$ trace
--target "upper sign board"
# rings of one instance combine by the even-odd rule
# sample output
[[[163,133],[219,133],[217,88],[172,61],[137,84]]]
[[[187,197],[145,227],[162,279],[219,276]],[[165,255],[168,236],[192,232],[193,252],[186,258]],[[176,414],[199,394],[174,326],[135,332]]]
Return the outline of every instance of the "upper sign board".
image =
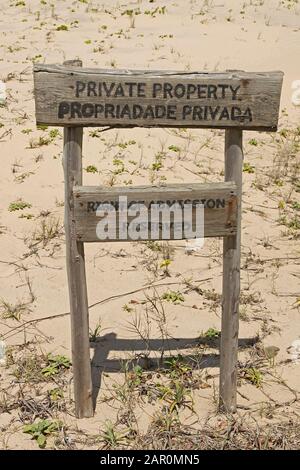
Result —
[[[34,73],[36,112],[37,123],[60,126],[88,126],[145,127],[177,127],[232,128],[275,131],[277,128],[283,72],[250,73],[235,71],[220,73],[198,73],[184,72],[108,70],[79,68],[55,65],[39,65],[34,65]]]

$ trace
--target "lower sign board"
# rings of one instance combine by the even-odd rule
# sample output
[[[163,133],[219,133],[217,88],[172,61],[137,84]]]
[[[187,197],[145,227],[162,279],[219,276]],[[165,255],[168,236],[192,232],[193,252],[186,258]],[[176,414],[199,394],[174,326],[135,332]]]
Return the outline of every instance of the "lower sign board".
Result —
[[[178,184],[163,186],[140,186],[129,188],[114,188],[83,186],[74,187],[74,214],[77,240],[85,242],[110,241],[159,240],[166,240],[230,236],[236,233],[237,206],[236,185],[230,182],[207,184]]]

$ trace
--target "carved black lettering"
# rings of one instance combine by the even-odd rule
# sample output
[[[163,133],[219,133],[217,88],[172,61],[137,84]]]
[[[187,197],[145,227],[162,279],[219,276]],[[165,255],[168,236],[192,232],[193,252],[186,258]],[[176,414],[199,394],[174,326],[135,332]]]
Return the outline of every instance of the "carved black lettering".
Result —
[[[236,120],[241,121],[241,109],[239,107],[233,106],[231,109],[231,120]]]
[[[132,82],[125,82],[125,86],[129,89],[128,90],[129,97],[132,97],[133,95],[133,90],[135,86],[136,88],[137,84],[138,83]]]
[[[104,107],[102,104],[97,103],[95,106],[95,116],[96,118],[103,113]]]
[[[87,205],[87,212],[92,212],[90,211],[94,212],[95,210],[95,204],[97,207],[97,203],[93,202],[88,202]]]
[[[117,97],[124,97],[125,95],[125,94],[122,84],[118,84],[118,85],[115,91],[114,96]]]
[[[158,93],[162,91],[162,84],[160,83],[153,83],[152,96],[154,98],[156,98],[158,94]]]
[[[70,104],[67,102],[61,102],[60,104],[59,102],[58,113],[58,118],[63,119],[65,115],[69,113],[70,109]]]
[[[132,113],[132,117],[133,119],[137,119],[141,118],[143,113],[143,109],[142,106],[138,105],[134,105],[133,108]]]
[[[82,110],[81,108],[82,115],[83,117],[88,118],[92,117],[94,114],[94,105],[90,103],[86,103],[82,105]]]
[[[208,107],[209,109],[209,111],[211,115],[212,120],[214,120],[216,117],[220,109],[220,107],[218,106],[215,108],[214,109],[210,106]]]
[[[167,108],[167,119],[177,120],[176,119],[176,114],[177,106],[175,105],[168,105]]]
[[[140,82],[139,82],[137,86],[137,97],[143,98],[141,97],[146,97],[145,91],[146,83]]]
[[[166,107],[162,105],[159,105],[155,106],[155,117],[156,119],[163,118],[166,116]]]
[[[171,98],[173,97],[172,92],[173,87],[172,84],[168,83],[164,83],[164,87],[163,94],[164,99],[169,98],[167,97]]]
[[[174,93],[175,97],[179,99],[183,97],[185,94],[185,86],[182,84],[177,84],[174,89]]]
[[[131,119],[131,116],[130,109],[129,105],[126,104],[123,108],[121,112],[120,113],[120,118],[123,119],[124,117],[128,117],[126,118]]]
[[[193,111],[193,120],[202,120],[202,114],[203,108],[200,106],[194,106]]]
[[[252,112],[250,108],[248,107],[247,107],[244,113],[244,119],[250,120],[248,121],[251,122],[252,122]]]
[[[92,96],[97,96],[96,87],[96,82],[90,81],[89,83],[88,81],[87,92],[87,96],[90,97],[92,93]]]
[[[226,119],[224,120],[229,120],[230,118],[229,112],[227,108],[225,106],[222,110],[221,114],[220,115],[219,120]]]
[[[83,92],[86,86],[86,83],[80,81],[76,81],[76,91],[75,96],[78,97],[79,97],[81,92]]]
[[[186,95],[187,99],[190,99],[192,95],[194,95],[197,89],[197,86],[193,84],[188,84],[187,87],[187,93]]]
[[[234,87],[230,85],[230,89],[232,93],[232,100],[236,100],[238,99],[237,97],[237,93],[240,88],[240,85],[239,85],[234,88]]]
[[[149,118],[154,119],[154,113],[153,109],[151,105],[148,105],[145,110],[143,115],[144,119],[148,119]]]
[[[209,100],[212,96],[216,101],[217,99],[217,86],[213,85],[208,85],[208,89],[207,96]]]
[[[110,97],[115,86],[115,84],[113,81],[111,84],[107,85],[106,82],[103,82],[103,88],[107,97]]]
[[[184,119],[185,120],[187,116],[191,115],[192,111],[192,107],[188,105],[184,105],[182,111],[182,119]]]
[[[75,118],[76,117],[80,118],[82,117],[81,108],[81,103],[77,102],[71,102],[71,118]]]
[[[216,203],[215,204],[215,200],[211,199],[209,199],[208,201],[207,199],[206,206],[207,207],[211,209],[214,208]]]
[[[207,85],[199,85],[197,86],[198,90],[198,97],[199,99],[204,98],[206,98],[207,94]]]
[[[221,96],[223,100],[226,96],[226,89],[228,89],[229,85],[222,84],[218,84],[218,87],[222,90],[222,94]]]
[[[225,208],[225,199],[216,199],[216,207],[217,209],[221,207],[221,208]]]
[[[106,118],[110,117],[115,118],[114,109],[114,105],[110,104],[106,104],[105,107],[105,118]]]

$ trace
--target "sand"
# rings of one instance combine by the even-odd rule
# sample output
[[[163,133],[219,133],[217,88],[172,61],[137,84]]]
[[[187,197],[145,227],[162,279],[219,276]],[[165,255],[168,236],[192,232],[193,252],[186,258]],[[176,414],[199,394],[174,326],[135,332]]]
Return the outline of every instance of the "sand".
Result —
[[[35,123],[32,63],[62,63],[65,59],[81,58],[85,67],[211,71],[231,69],[254,71],[282,70],[284,74],[279,130],[276,134],[244,132],[245,170],[243,174],[243,207],[241,293],[239,414],[254,416],[261,423],[295,417],[299,411],[300,363],[291,362],[287,348],[300,337],[299,246],[299,135],[300,109],[292,103],[292,82],[299,79],[300,29],[300,6],[297,1],[170,1],[63,1],[51,6],[49,1],[1,1],[0,31],[1,36],[0,77],[7,86],[7,105],[0,108],[0,136],[1,154],[0,257],[1,281],[0,332],[12,357],[7,367],[1,367],[0,418],[0,448],[37,448],[36,442],[23,432],[23,425],[41,417],[25,414],[20,402],[31,397],[38,401],[56,386],[54,382],[26,381],[24,374],[17,378],[15,372],[23,357],[50,353],[71,358],[69,305],[66,275],[63,218],[64,185],[62,163],[62,128],[37,129]],[[150,382],[160,381],[157,365],[163,347],[165,357],[181,355],[191,360],[198,386],[191,390],[193,407],[180,406],[179,415],[182,423],[200,428],[207,419],[216,416],[219,366],[218,347],[212,343],[204,347],[198,339],[211,328],[220,330],[222,261],[222,240],[211,238],[199,252],[187,255],[184,241],[155,245],[140,243],[89,244],[85,246],[91,329],[99,337],[91,346],[96,402],[95,416],[91,419],[75,420],[71,369],[59,374],[58,386],[63,389],[65,410],[52,410],[49,419],[59,419],[66,425],[65,434],[48,439],[47,447],[95,448],[102,445],[100,437],[110,421],[116,429],[124,427],[124,409],[129,406],[117,394],[125,380],[123,360],[135,359],[145,368],[150,367]],[[211,182],[223,180],[224,131],[205,130],[135,129],[106,131],[85,128],[83,154],[84,184],[131,185],[160,183]],[[134,406],[135,422],[140,434],[147,433],[154,415],[168,405],[162,397],[152,401],[146,398],[136,399]],[[273,365],[259,356],[263,348],[272,344],[280,348]],[[261,369],[263,379],[260,388],[245,377],[245,368]],[[170,291],[180,292],[185,300],[159,302],[156,297]],[[149,298],[156,298],[158,313],[150,309]],[[136,331],[138,326],[150,341],[144,341]],[[14,210],[19,199],[26,204],[23,209]],[[164,259],[171,259],[168,269],[164,267]],[[5,401],[18,404],[5,407]],[[152,361],[143,359],[145,351]],[[116,447],[125,445],[121,438]],[[131,9],[137,14],[125,14]],[[157,288],[146,288],[154,283]]]

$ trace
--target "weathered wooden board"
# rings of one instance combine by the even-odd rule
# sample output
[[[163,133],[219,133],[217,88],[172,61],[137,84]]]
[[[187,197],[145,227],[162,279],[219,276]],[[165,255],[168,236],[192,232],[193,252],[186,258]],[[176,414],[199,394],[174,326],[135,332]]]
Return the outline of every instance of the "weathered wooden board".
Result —
[[[235,181],[237,188],[237,225],[236,235],[229,237],[224,237],[223,242],[223,265],[222,300],[222,316],[221,329],[220,352],[219,407],[222,412],[231,413],[236,412],[237,398],[238,347],[239,319],[240,277],[241,249],[241,227],[242,205],[242,182],[243,158],[242,131],[235,129],[230,129],[225,131],[225,181]]]
[[[177,202],[183,207],[186,203],[192,203],[193,207],[192,213],[194,225],[195,219],[196,205],[200,203],[204,205],[204,237],[218,237],[236,234],[236,187],[234,183],[226,182],[224,183],[200,184],[177,184],[160,187],[150,186],[140,186],[129,188],[120,187],[114,188],[80,186],[74,187],[74,212],[76,236],[78,240],[85,242],[108,241],[116,241],[120,240],[117,222],[116,237],[108,240],[99,240],[96,234],[96,227],[101,218],[96,213],[100,203],[108,203],[114,205],[117,220],[120,213],[118,205],[119,196],[127,196],[128,207],[137,202],[144,204],[147,208],[150,222],[151,207],[155,203],[166,203],[168,207]],[[151,237],[150,224],[146,236],[139,238],[142,240],[163,239],[161,229],[157,238]],[[175,239],[171,231],[171,236],[164,239]],[[128,223],[135,218],[128,216]],[[188,238],[184,234],[179,238]],[[123,237],[121,241],[127,241]]]
[[[65,66],[36,64],[34,68],[34,76],[36,111],[36,119],[38,124],[65,126],[100,126],[135,127],[191,127],[236,128],[252,130],[264,130],[275,131],[277,128],[283,72],[250,73],[239,71],[230,71],[222,73],[203,73],[156,71],[141,71],[86,69]]]

